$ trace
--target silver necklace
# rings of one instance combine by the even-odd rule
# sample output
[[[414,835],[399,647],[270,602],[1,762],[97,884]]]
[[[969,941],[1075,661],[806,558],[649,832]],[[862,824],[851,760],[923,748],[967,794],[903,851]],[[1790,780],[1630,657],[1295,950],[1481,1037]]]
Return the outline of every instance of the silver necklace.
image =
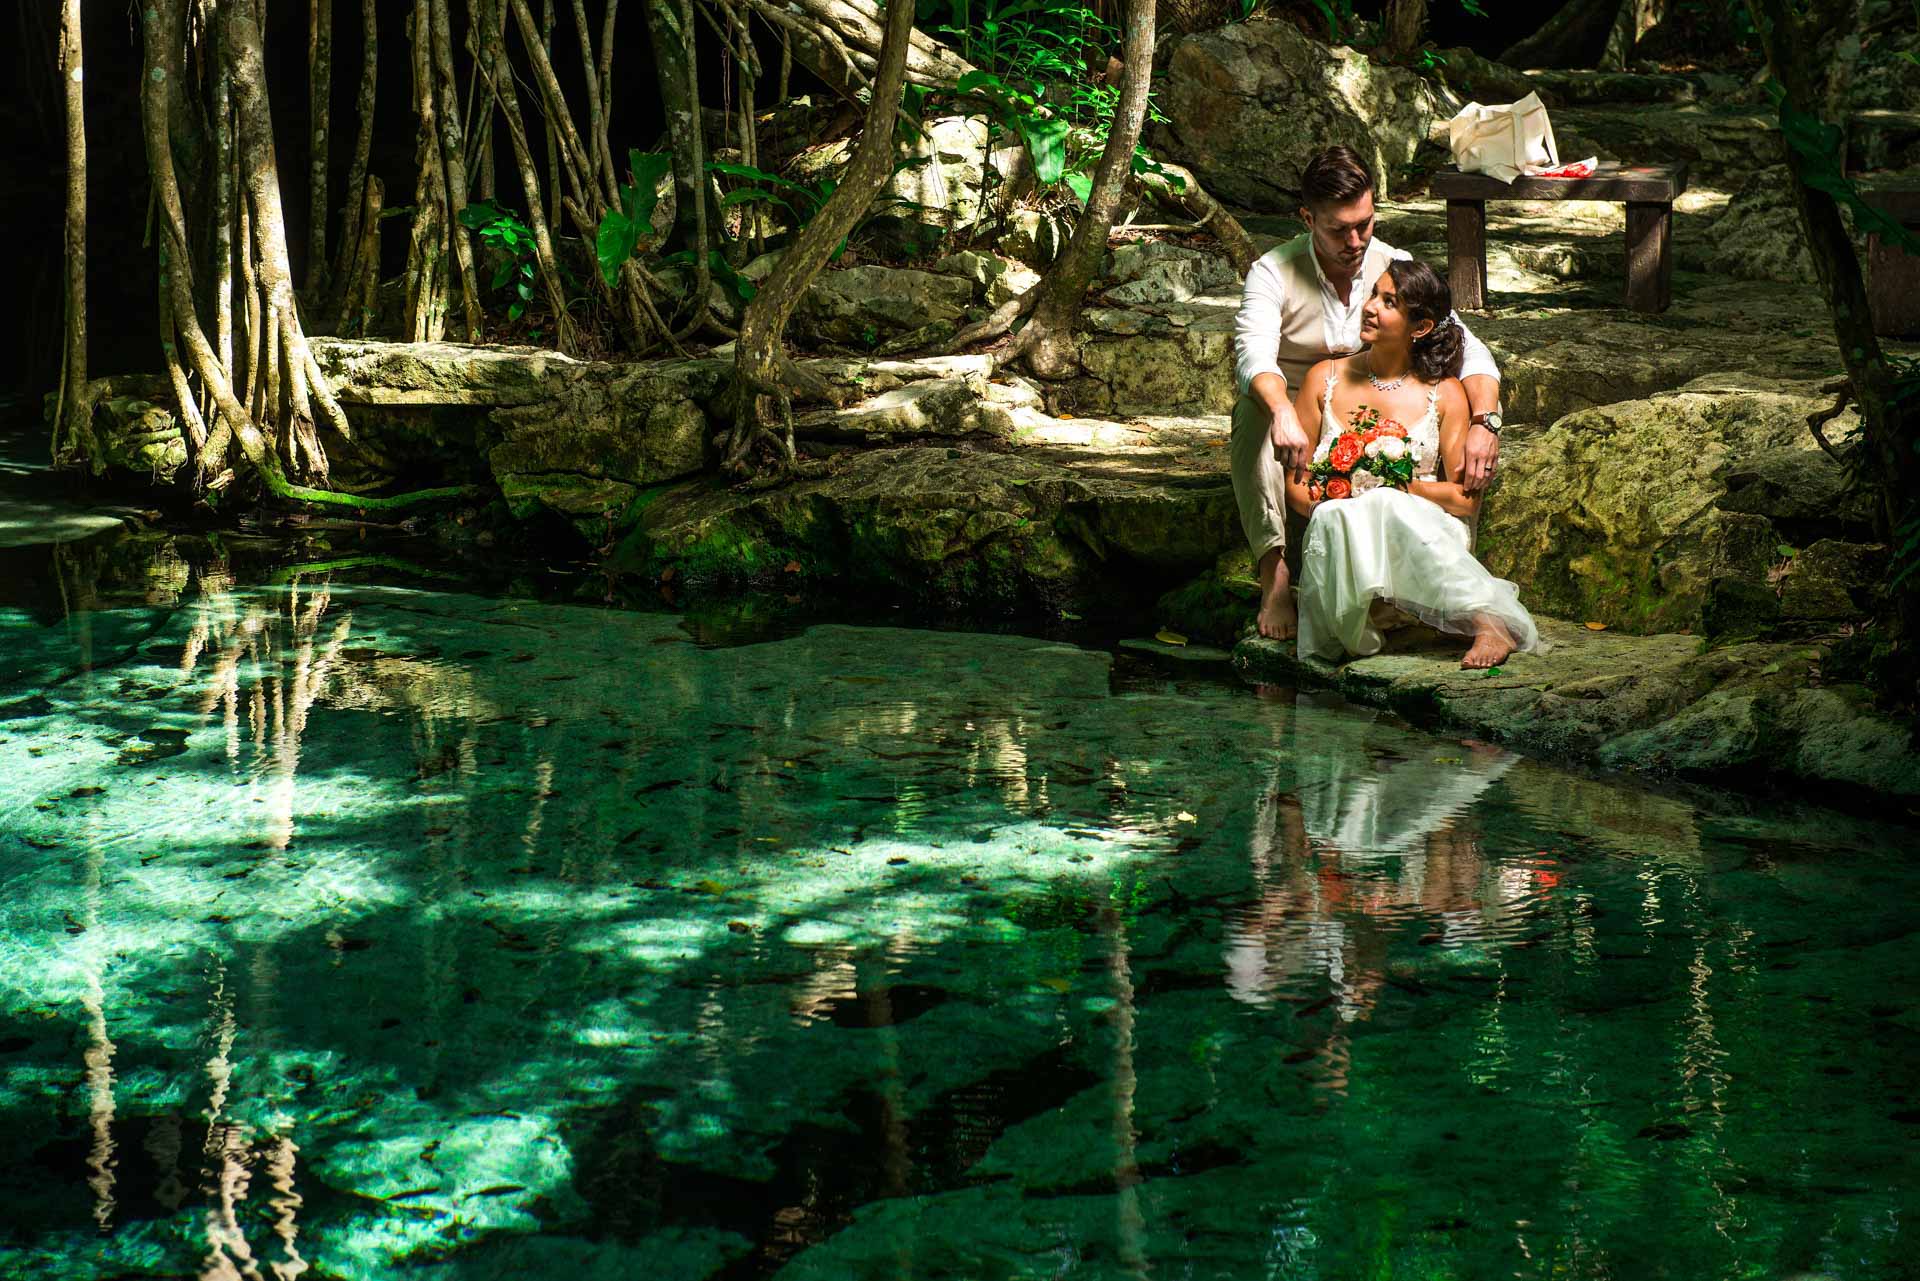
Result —
[[[1384,393],[1396,390],[1402,385],[1407,375],[1404,373],[1400,376],[1389,381],[1382,381],[1369,370],[1368,376],[1371,384],[1376,390]]]

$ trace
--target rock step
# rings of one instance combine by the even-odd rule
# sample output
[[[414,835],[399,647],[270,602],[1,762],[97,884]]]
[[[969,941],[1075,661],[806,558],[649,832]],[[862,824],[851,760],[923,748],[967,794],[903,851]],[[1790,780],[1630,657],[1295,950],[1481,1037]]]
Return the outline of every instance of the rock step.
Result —
[[[1532,69],[1524,73],[1527,80],[1555,107],[1568,107],[1655,103],[1693,103],[1703,95],[1703,85],[1694,78],[1680,75],[1581,69]],[[1731,77],[1717,77],[1736,84]]]
[[[1806,670],[1824,657],[1818,646],[1750,642],[1706,651],[1688,635],[1631,636],[1540,618],[1547,654],[1515,656],[1493,673],[1461,670],[1459,643],[1425,643],[1409,632],[1390,638],[1388,652],[1335,665],[1298,658],[1294,645],[1247,637],[1234,649],[1234,665],[1252,680],[1331,685],[1349,698],[1399,712],[1417,722],[1448,726],[1535,753],[1597,761],[1607,767],[1715,781],[1736,777],[1749,787],[1775,776],[1913,803],[1920,800],[1920,760],[1909,727],[1876,713],[1866,692],[1855,685],[1806,688]],[[1402,635],[1415,647],[1395,652]]]

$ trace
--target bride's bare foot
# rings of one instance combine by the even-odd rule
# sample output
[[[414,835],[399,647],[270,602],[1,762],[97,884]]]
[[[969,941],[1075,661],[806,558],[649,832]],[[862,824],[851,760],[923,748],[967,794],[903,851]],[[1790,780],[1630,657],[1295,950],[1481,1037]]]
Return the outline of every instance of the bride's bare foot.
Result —
[[[1493,624],[1482,624],[1476,628],[1473,642],[1461,661],[1463,669],[1482,669],[1494,667],[1505,661],[1511,655],[1513,647],[1510,639],[1503,629]]]
[[[1284,640],[1292,638],[1297,633],[1297,613],[1291,588],[1290,576],[1280,551],[1276,549],[1264,556],[1256,574],[1261,586],[1261,600],[1256,621],[1259,635],[1267,639]]]

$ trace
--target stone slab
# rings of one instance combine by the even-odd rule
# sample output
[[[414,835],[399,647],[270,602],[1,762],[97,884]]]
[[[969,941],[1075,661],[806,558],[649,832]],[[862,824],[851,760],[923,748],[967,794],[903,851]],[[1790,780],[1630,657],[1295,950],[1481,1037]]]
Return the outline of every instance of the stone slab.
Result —
[[[1688,635],[1629,636],[1541,618],[1550,653],[1516,656],[1492,672],[1469,672],[1458,667],[1462,645],[1423,639],[1431,633],[1397,632],[1384,653],[1335,665],[1298,658],[1293,644],[1248,637],[1234,651],[1235,667],[1252,680],[1331,686],[1354,700],[1391,709],[1422,725],[1458,729],[1540,755],[1595,761],[1610,768],[1714,782],[1732,779],[1750,790],[1768,778],[1876,794],[1879,800],[1911,807],[1920,802],[1920,752],[1915,751],[1910,725],[1880,715],[1858,686],[1814,684],[1826,651],[1816,645],[1751,643],[1710,650]]]

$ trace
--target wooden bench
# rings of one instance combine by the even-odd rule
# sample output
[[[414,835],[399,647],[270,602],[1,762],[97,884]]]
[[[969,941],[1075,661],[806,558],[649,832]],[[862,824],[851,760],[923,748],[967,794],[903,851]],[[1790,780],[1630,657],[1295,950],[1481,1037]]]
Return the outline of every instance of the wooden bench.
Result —
[[[1449,282],[1457,310],[1480,310],[1486,305],[1486,200],[1591,200],[1621,202],[1626,205],[1627,307],[1640,312],[1664,312],[1671,300],[1673,202],[1686,188],[1686,164],[1624,167],[1614,162],[1602,162],[1588,179],[1518,178],[1509,185],[1483,174],[1444,169],[1432,176],[1431,193],[1448,201]]]

